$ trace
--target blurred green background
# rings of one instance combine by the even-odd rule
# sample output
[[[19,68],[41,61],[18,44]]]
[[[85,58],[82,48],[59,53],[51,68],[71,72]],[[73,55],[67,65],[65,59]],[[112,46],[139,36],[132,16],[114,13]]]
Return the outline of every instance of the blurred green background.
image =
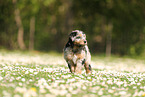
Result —
[[[105,54],[109,57],[111,54],[118,55],[145,55],[145,0],[0,0],[0,49],[19,50],[28,50],[49,51],[53,51],[62,52],[65,44],[68,40],[68,36],[71,31],[76,29],[84,31],[87,35],[88,45],[90,49],[91,53]]]

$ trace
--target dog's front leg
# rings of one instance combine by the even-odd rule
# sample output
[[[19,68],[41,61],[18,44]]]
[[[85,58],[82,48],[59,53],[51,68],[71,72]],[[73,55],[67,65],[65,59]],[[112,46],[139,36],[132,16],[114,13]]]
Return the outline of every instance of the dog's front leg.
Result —
[[[75,71],[75,73],[80,74],[81,74],[82,70],[82,61],[80,60],[78,60],[76,64]]]
[[[68,62],[68,66],[69,68],[71,73],[74,73],[75,71],[75,66],[73,62],[74,61],[70,61]]]
[[[85,62],[84,66],[87,74],[91,74],[91,65],[87,62]]]

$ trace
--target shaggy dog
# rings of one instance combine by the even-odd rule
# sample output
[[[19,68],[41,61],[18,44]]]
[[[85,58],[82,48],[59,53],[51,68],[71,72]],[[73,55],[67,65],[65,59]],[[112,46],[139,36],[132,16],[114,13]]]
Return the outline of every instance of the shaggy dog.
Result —
[[[90,73],[91,73],[91,67],[90,63],[91,61],[91,57],[87,44],[86,36],[84,32],[77,30],[73,31],[72,31],[69,36],[69,39],[67,43],[64,48],[64,59],[65,59],[67,63],[71,73],[81,73],[82,69],[82,66],[84,66],[87,74]]]

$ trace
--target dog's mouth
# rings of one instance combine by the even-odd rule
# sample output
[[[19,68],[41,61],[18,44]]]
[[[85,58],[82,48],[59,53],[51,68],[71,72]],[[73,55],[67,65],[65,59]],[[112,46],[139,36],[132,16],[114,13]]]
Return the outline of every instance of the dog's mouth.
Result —
[[[86,45],[76,44],[74,45],[77,47],[82,47]]]

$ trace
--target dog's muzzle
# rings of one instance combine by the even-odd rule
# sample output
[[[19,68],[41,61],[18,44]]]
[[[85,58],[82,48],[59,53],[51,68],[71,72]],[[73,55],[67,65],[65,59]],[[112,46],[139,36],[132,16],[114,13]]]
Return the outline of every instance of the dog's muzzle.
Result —
[[[87,41],[85,40],[81,40],[79,41],[74,41],[74,45],[80,47],[87,45]]]

